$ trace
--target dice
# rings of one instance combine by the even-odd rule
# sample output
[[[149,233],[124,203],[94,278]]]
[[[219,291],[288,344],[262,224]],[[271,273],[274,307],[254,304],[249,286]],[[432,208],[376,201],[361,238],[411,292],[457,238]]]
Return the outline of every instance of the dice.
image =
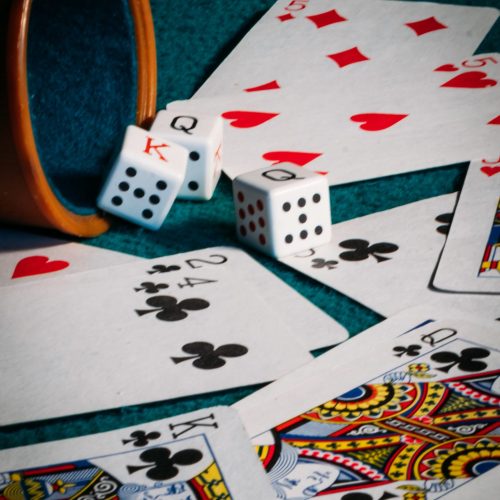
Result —
[[[156,136],[138,127],[132,125],[127,127],[122,147],[105,182],[97,201],[98,208],[150,229],[157,229],[161,226],[169,211],[177,195],[185,177],[188,153],[186,149],[162,138]]]
[[[279,258],[316,246],[327,243],[331,237],[331,222],[328,178],[291,164],[280,164],[280,166],[263,168],[237,176],[232,183],[236,214],[238,239],[266,253]]]
[[[223,127],[221,116],[211,116],[205,115],[189,116],[166,110],[161,110],[157,115],[151,128],[151,132],[165,139],[173,141],[187,148],[189,152],[186,177],[179,193],[179,198],[197,200],[209,200],[213,194],[221,173],[222,163],[222,149]]]

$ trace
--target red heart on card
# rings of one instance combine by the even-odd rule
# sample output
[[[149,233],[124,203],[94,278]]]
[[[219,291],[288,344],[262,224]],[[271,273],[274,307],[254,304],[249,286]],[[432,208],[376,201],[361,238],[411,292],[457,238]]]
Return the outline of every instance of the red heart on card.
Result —
[[[472,71],[470,72],[466,72],[458,75],[441,85],[441,87],[464,88],[483,88],[495,86],[497,83],[497,81],[492,79],[486,78],[489,76],[485,73],[480,71]]]
[[[48,257],[44,256],[31,256],[22,259],[18,262],[11,277],[12,279],[35,275],[55,272],[64,269],[70,265],[68,261],[56,260],[50,261]]]
[[[480,170],[489,177],[493,176],[498,173],[500,173],[500,166],[493,167],[487,166],[485,166],[480,168]]]
[[[438,67],[433,70],[434,71],[435,71],[454,72],[459,70],[460,69],[452,64],[445,64],[443,65]]]
[[[295,164],[299,166],[303,166],[312,161],[318,157],[322,155],[322,153],[305,152],[295,151],[274,151],[263,154],[263,159],[273,162],[274,165],[285,162],[286,163],[291,163]]]
[[[351,116],[350,118],[352,121],[361,123],[360,128],[367,131],[378,131],[383,130],[389,128],[409,115],[405,114],[396,114],[374,113],[364,113]]]
[[[249,128],[257,126],[277,116],[280,113],[272,113],[249,111],[237,110],[224,112],[221,116],[225,119],[230,120],[230,125],[237,128]]]

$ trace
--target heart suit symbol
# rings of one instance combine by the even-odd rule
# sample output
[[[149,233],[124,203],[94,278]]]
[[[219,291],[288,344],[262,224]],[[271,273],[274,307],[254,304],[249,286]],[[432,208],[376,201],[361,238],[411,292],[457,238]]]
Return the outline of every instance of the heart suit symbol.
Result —
[[[22,259],[18,262],[11,277],[12,279],[35,275],[55,272],[64,269],[70,265],[68,261],[56,260],[50,261],[48,257],[44,256],[31,256]]]
[[[322,155],[322,153],[305,152],[295,151],[273,151],[263,154],[263,159],[273,162],[274,165],[281,163],[291,163],[295,164],[299,166],[303,166],[307,164]]]
[[[445,64],[443,65],[438,67],[433,70],[435,71],[452,72],[460,70],[459,69],[459,68],[452,64]]]
[[[478,71],[473,71],[464,73],[458,75],[441,85],[441,87],[456,88],[483,88],[495,86],[497,83],[497,81],[492,79],[487,78],[488,76],[486,73]]]
[[[481,172],[482,172],[489,177],[491,177],[497,174],[498,173],[500,173],[500,166],[491,167],[489,166],[485,166],[480,168]]]
[[[391,127],[409,115],[405,114],[397,114],[375,113],[364,113],[351,116],[350,119],[355,122],[361,123],[360,128],[366,131],[378,131],[390,128]]]
[[[273,113],[250,111],[239,110],[230,111],[224,112],[221,116],[225,119],[229,120],[231,126],[238,128],[249,128],[258,126],[275,117],[280,113]]]

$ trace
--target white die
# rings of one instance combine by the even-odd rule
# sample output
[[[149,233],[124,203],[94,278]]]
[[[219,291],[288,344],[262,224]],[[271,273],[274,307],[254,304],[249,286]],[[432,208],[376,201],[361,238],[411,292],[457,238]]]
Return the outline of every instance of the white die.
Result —
[[[185,177],[188,152],[185,148],[150,133],[138,127],[132,125],[127,127],[121,151],[116,159],[97,201],[98,208],[150,229],[158,229],[166,217],[176,197]]]
[[[189,116],[167,110],[160,110],[157,115],[151,127],[151,132],[159,136],[177,143],[187,148],[189,152],[186,176],[179,192],[178,198],[198,200],[209,200],[213,194],[221,174],[222,162],[222,148],[223,128],[222,117],[213,115],[203,115]]]
[[[266,253],[279,258],[316,246],[327,243],[331,237],[331,223],[328,179],[323,176],[292,164],[281,164],[275,167],[267,167],[243,174],[233,180],[233,191],[237,223],[237,233],[240,240]]]

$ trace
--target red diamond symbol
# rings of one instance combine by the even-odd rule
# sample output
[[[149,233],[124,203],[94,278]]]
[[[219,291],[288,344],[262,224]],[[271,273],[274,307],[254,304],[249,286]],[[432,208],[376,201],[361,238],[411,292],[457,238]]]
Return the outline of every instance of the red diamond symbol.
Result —
[[[279,16],[277,16],[277,20],[278,19],[282,22],[288,21],[296,18],[291,14],[289,13]]]
[[[413,22],[405,23],[408,27],[415,31],[416,35],[419,36],[434,31],[442,29],[447,29],[447,26],[439,22],[434,16],[428,18]]]
[[[353,48],[340,52],[328,55],[327,57],[331,59],[338,64],[339,67],[341,68],[348,65],[364,61],[369,60],[369,58],[360,52],[357,47],[353,47]]]
[[[310,20],[315,24],[317,28],[321,28],[332,24],[340,22],[347,21],[347,19],[340,15],[336,10],[337,9],[333,9],[319,14],[305,17]]]
[[[270,90],[279,89],[280,87],[279,82],[278,84],[277,80],[273,80],[264,84],[244,89],[245,92],[252,92]]]
[[[500,125],[500,115],[498,115],[498,116],[489,121],[488,124],[495,125]]]

